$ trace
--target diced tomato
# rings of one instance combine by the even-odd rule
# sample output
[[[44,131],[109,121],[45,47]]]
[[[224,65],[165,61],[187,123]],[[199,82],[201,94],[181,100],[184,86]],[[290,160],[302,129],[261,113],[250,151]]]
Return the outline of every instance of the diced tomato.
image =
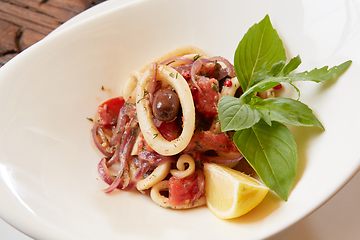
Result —
[[[185,178],[181,179],[174,176],[170,177],[169,182],[169,199],[170,205],[175,206],[191,203],[191,202],[199,192],[198,181],[198,175],[195,173]]]
[[[161,135],[168,141],[174,140],[180,136],[182,130],[175,121],[171,122],[162,122],[158,129]],[[154,153],[155,152],[147,143],[144,138],[142,133],[140,133],[139,138],[140,136],[140,140],[138,143],[138,147],[139,151],[143,151],[150,152]]]
[[[235,145],[231,139],[229,138],[227,134],[223,133],[215,133],[211,131],[202,131],[200,134],[201,143],[200,141],[201,146],[207,149],[212,150],[224,152],[229,152],[231,151],[236,152],[238,151]]]
[[[167,122],[163,121],[159,127],[158,128],[158,129],[161,134],[167,141],[171,141],[179,137],[181,133],[182,129],[181,128],[177,122],[178,121]]]
[[[218,78],[221,69],[221,65],[219,63],[215,62],[209,62],[211,63],[203,64],[200,70],[199,75],[208,77],[209,78]]]
[[[226,133],[215,133],[211,131],[196,131],[193,136],[190,142],[183,152],[185,153],[192,154],[197,151],[204,152],[210,150],[229,153],[227,152],[238,152],[238,150],[236,146]]]
[[[113,98],[106,101],[100,105],[99,104],[98,110],[100,117],[100,123],[106,126],[106,125],[115,124],[121,108],[124,105],[125,101],[123,97],[115,97],[117,98]]]
[[[196,109],[201,113],[211,117],[215,117],[217,114],[217,108],[219,97],[219,85],[217,80],[212,78],[210,79],[206,77],[200,77],[197,82],[198,85],[200,89],[200,91],[195,91],[193,92],[193,96],[195,103]]]

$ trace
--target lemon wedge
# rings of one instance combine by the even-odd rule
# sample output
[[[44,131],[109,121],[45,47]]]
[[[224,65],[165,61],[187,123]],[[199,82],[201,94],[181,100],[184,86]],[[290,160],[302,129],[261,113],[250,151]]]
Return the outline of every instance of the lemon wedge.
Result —
[[[236,218],[245,214],[258,205],[264,198],[268,192],[269,189],[261,182],[239,171],[212,163],[205,163],[204,166],[205,183],[206,191],[206,203],[211,212],[217,217],[221,219],[229,219]]]

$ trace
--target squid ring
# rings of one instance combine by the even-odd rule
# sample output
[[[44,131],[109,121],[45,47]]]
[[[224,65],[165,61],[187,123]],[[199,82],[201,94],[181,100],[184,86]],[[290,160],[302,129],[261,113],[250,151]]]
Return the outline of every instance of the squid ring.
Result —
[[[188,84],[181,74],[169,66],[164,66],[162,65],[158,67],[157,75],[157,79],[165,82],[171,85],[175,90],[179,97],[182,109],[183,117],[183,127],[181,135],[177,138],[171,141],[168,141],[162,136],[153,122],[153,116],[149,100],[146,96],[146,88],[151,71],[147,69],[139,80],[137,85],[136,102],[137,115],[141,131],[143,134],[146,141],[153,150],[162,155],[166,156],[175,155],[184,150],[192,138],[195,127],[195,109],[191,92]]]
[[[170,171],[171,166],[171,162],[168,162],[164,163],[155,168],[154,170],[148,177],[137,182],[136,188],[140,191],[145,190],[150,188],[156,184],[161,181],[167,176]]]
[[[178,160],[176,165],[178,169],[172,169],[170,172],[172,175],[178,178],[182,178],[181,179],[191,175],[195,172],[195,163],[193,159],[190,155],[186,154],[182,155],[181,155]],[[186,164],[188,164],[188,166],[186,169]]]

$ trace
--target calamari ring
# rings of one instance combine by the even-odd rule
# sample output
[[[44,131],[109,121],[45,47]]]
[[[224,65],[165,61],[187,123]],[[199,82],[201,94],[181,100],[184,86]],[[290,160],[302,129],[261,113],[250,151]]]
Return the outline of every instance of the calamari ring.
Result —
[[[136,97],[136,107],[137,115],[141,131],[146,141],[153,150],[162,155],[167,156],[175,155],[185,149],[192,137],[195,127],[195,109],[191,92],[188,84],[184,78],[177,71],[170,67],[162,65],[158,67],[157,75],[157,79],[165,82],[171,85],[177,93],[179,97],[182,109],[183,117],[183,129],[181,135],[177,138],[171,141],[168,141],[162,136],[153,122],[153,115],[151,109],[150,103],[147,97],[145,97],[147,81],[151,71],[148,69],[138,81]]]
[[[129,77],[127,81],[126,80],[125,85],[121,91],[123,96],[126,101],[130,96],[133,97],[133,92],[139,79],[141,76],[149,67],[153,62],[162,62],[170,58],[182,56],[187,58],[194,59],[195,56],[205,57],[205,53],[199,48],[194,46],[189,45],[187,46],[183,46],[176,49],[166,54],[161,57],[154,60],[147,64],[137,71],[132,72]]]
[[[162,164],[161,164],[157,167],[154,170],[147,178],[143,179],[138,181],[136,187],[139,191],[145,190],[150,188],[159,182],[161,182],[167,176],[170,171],[171,166],[171,162],[167,162]]]
[[[128,100],[130,96],[132,96],[137,84],[138,80],[141,76],[141,73],[139,71],[135,71],[131,73],[128,79],[125,83],[123,90],[123,92],[122,96],[123,96],[125,100]]]
[[[170,172],[172,175],[178,178],[182,178],[181,179],[191,175],[195,172],[195,163],[193,159],[190,155],[186,154],[184,154],[179,157],[179,158],[176,165],[177,169],[172,169]],[[187,167],[186,169],[186,165],[188,165]]]
[[[234,96],[237,90],[240,86],[240,85],[236,77],[230,79],[231,81],[231,85],[230,87],[224,86],[220,94],[220,97],[227,95],[230,96]]]

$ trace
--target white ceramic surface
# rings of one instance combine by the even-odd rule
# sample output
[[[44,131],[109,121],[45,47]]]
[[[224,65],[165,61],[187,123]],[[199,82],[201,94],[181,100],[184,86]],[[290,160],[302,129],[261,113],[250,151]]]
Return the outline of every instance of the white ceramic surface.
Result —
[[[137,1],[128,5],[116,7],[57,32],[22,53],[0,69],[0,102],[4,105],[0,122],[0,189],[1,193],[0,216],[20,230],[37,239],[97,239],[105,237],[123,237],[127,239],[164,239],[170,237],[196,239],[200,238],[257,239],[273,235],[291,225],[316,209],[333,195],[355,174],[359,167],[359,151],[356,140],[359,127],[354,120],[359,118],[359,113],[355,111],[359,98],[357,92],[356,70],[359,64],[359,1],[294,1],[290,3],[282,1],[175,1],[154,0],[150,1]],[[326,128],[325,132],[301,128],[293,129],[299,148],[300,165],[295,185],[287,203],[283,203],[275,196],[269,195],[265,202],[248,215],[233,221],[216,220],[206,208],[180,212],[158,208],[147,198],[138,194],[124,192],[105,195],[100,191],[105,185],[97,179],[96,166],[100,156],[92,147],[89,137],[90,124],[85,117],[93,116],[98,103],[105,99],[118,93],[121,82],[130,72],[156,57],[181,45],[192,44],[204,49],[209,55],[216,54],[232,59],[235,47],[248,27],[262,19],[265,14],[269,14],[274,25],[285,43],[289,56],[300,54],[303,60],[302,69],[337,64],[348,59],[354,60],[350,69],[337,80],[324,85],[298,84],[302,91],[301,100],[310,105]],[[101,86],[112,90],[101,92]]]
[[[281,233],[267,239],[268,240],[320,240],[324,239],[329,240],[353,240],[359,238],[360,234],[360,228],[357,226],[360,221],[360,210],[359,206],[360,198],[360,172],[358,172],[356,176],[337,194],[328,202],[318,210],[298,223]],[[11,240],[28,240],[32,239],[9,225],[4,221],[0,219],[0,239]]]

